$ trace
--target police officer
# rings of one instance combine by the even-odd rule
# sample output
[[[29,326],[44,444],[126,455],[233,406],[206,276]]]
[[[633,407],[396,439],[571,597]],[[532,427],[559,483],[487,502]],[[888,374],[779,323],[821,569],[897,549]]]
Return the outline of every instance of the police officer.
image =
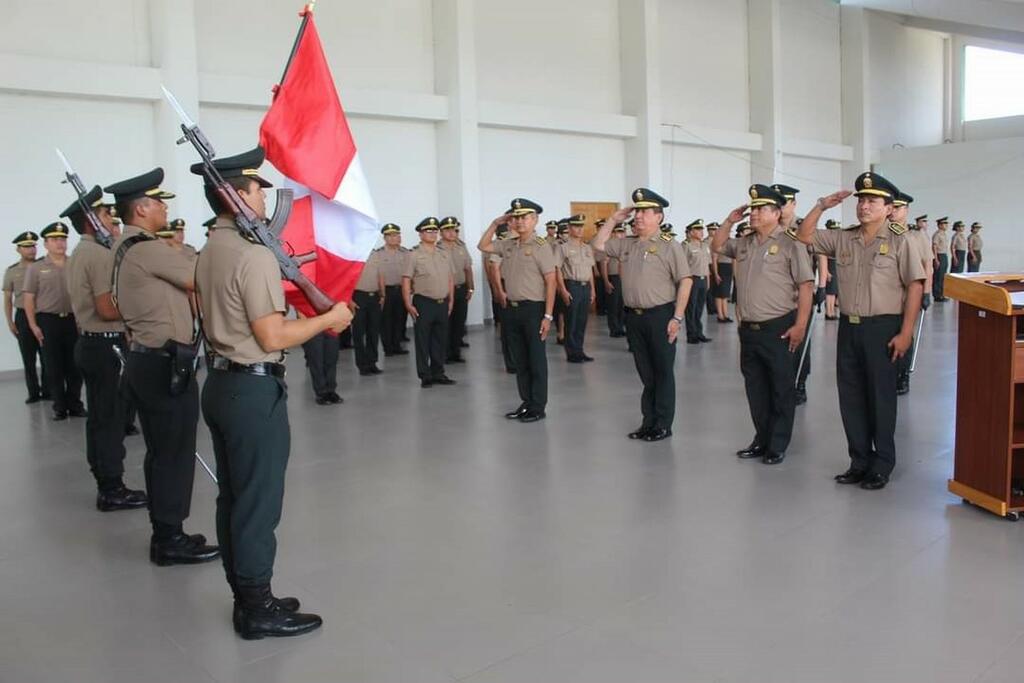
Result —
[[[750,202],[730,212],[712,243],[712,249],[734,259],[740,323],[740,365],[756,436],[749,446],[737,452],[739,458],[760,458],[764,464],[774,465],[783,462],[791,438],[796,406],[795,374],[802,343],[808,327],[812,305],[814,278],[806,246],[797,241],[796,231],[784,228],[782,222],[783,208],[789,200],[775,187],[755,184],[749,188]],[[728,239],[730,228],[742,219],[748,207],[754,233],[744,238]]]
[[[98,488],[96,506],[101,512],[144,507],[147,503],[145,492],[128,489],[123,482],[125,450],[123,442],[125,436],[126,408],[120,388],[120,362],[117,354],[126,348],[125,328],[111,297],[112,251],[97,242],[94,230],[77,200],[61,213],[61,217],[69,219],[81,238],[67,264],[66,273],[72,307],[79,332],[75,350],[75,361],[84,379],[89,410],[86,426],[86,456]],[[113,238],[120,237],[120,230],[110,214],[110,205],[104,204],[101,186],[96,186],[83,198]]]
[[[556,343],[559,345],[565,345],[566,329],[566,317],[567,309],[566,304],[563,298],[556,294],[555,302],[553,311],[556,334]],[[557,237],[555,242],[551,244],[553,253],[556,259],[556,266],[558,265],[559,257],[558,255],[560,247],[567,239],[569,228],[568,217],[557,220]],[[556,276],[556,292],[557,290],[557,274]]]
[[[385,287],[385,295],[382,314],[382,326],[381,339],[385,357],[405,355],[409,352],[401,346],[406,333],[407,314],[402,297],[402,273],[409,250],[401,245],[402,234],[400,230],[390,230],[384,234],[384,247],[379,253],[378,260]]]
[[[558,242],[558,228],[559,226],[558,221],[550,220],[545,223],[546,234],[545,241],[554,249]]]
[[[607,311],[607,320],[610,338],[618,338],[626,336],[624,317],[625,313],[623,303],[620,270],[620,258],[608,256],[606,251],[594,251],[595,259],[600,266],[602,285],[607,295],[606,307]],[[626,235],[625,225],[620,224],[613,227],[611,239],[625,239]],[[605,223],[604,218],[599,222],[598,229]]]
[[[31,331],[41,346],[46,365],[51,394],[53,398],[53,419],[57,421],[67,419],[68,415],[75,417],[87,417],[81,398],[82,379],[74,360],[74,351],[78,335],[65,275],[68,228],[63,223],[57,222],[49,225],[40,232],[48,256],[31,264],[26,270],[23,286],[23,300],[27,321]]]
[[[332,405],[344,403],[343,399],[337,392],[337,369],[341,340],[336,336],[325,333],[315,335],[302,344],[305,361],[310,377],[317,405]]]
[[[536,236],[535,230],[542,207],[529,199],[517,198],[512,200],[509,212],[493,220],[478,242],[478,248],[483,252],[502,256],[501,273],[505,282],[503,324],[507,326],[508,344],[522,404],[515,410],[504,416],[528,424],[546,418],[548,372],[545,341],[552,321],[556,290],[556,257],[543,238]],[[493,238],[500,224],[507,220],[517,238],[495,241]]]
[[[685,312],[685,320],[687,344],[709,343],[712,339],[704,335],[703,324],[703,317],[706,304],[708,274],[710,266],[710,254],[707,244],[703,241],[704,223],[702,219],[696,219],[685,227],[686,238],[684,248],[688,261],[690,271],[693,275],[693,286]]]
[[[372,251],[363,268],[354,289],[352,298],[353,318],[351,326],[355,360],[360,375],[374,375],[382,372],[377,365],[378,357],[378,346],[381,332],[382,310],[384,303],[384,282],[380,266],[380,257],[384,247],[380,247]],[[400,227],[393,223],[387,223],[380,229],[383,235],[401,233]]]
[[[352,320],[346,303],[336,303],[326,314],[295,320],[285,320],[286,305],[277,262],[270,250],[239,235],[232,213],[222,205],[213,188],[205,187],[207,199],[218,215],[196,266],[196,292],[209,352],[209,373],[203,388],[202,411],[211,433],[218,470],[217,530],[226,577],[235,597],[234,630],[244,639],[293,636],[315,630],[323,623],[318,615],[300,613],[297,599],[274,597],[270,585],[276,552],[275,528],[280,520],[290,442],[283,351],[329,329],[339,331]],[[257,174],[264,157],[262,147],[214,162],[221,175],[260,219],[266,219],[264,188],[271,185]],[[203,173],[201,164],[192,166],[193,173]]]
[[[712,249],[712,266],[711,297],[714,302],[716,318],[719,323],[730,323],[734,322],[729,313],[729,303],[733,282],[734,265],[732,260],[729,256],[717,252]],[[719,230],[725,230],[725,239],[729,238],[729,229],[719,226]]]
[[[889,220],[891,205],[899,190],[879,174],[866,171],[856,179],[858,225],[842,230],[815,230],[822,212],[840,205],[852,192],[842,191],[820,198],[805,218],[799,232],[799,240],[814,246],[817,253],[836,258],[839,282],[840,321],[837,354],[837,380],[840,408],[851,459],[850,467],[834,479],[841,484],[859,484],[863,489],[876,490],[885,486],[895,465],[895,445],[897,361],[911,348],[914,323],[920,309],[925,273],[916,250],[906,237],[905,227]]]
[[[825,296],[825,320],[838,320],[839,316],[837,311],[838,287],[838,279],[836,275],[836,266],[835,259],[830,257],[826,257]],[[833,219],[828,219],[825,224],[826,230],[839,230],[842,226],[840,221]]]
[[[934,260],[933,265],[934,275],[932,293],[934,302],[944,302],[948,300],[944,295],[944,278],[949,270],[949,255],[948,216],[937,219],[937,230],[932,237],[932,248]]]
[[[965,232],[965,225],[963,221],[955,221],[953,225],[953,232],[951,244],[952,256],[952,272],[957,273],[962,273],[966,271],[967,260],[966,256],[968,247],[968,238]]]
[[[971,233],[968,239],[968,272],[979,272],[982,260],[982,255],[983,241],[980,233],[982,226],[978,221],[971,224]]]
[[[18,262],[10,266],[5,270],[3,279],[4,305],[5,316],[10,332],[16,337],[23,364],[25,381],[28,395],[24,403],[29,404],[50,398],[45,365],[38,340],[29,327],[23,304],[23,288],[26,270],[36,259],[36,245],[40,236],[30,230],[15,236],[13,242],[20,257]],[[42,365],[42,383],[36,367],[38,356]]]
[[[707,312],[708,319],[717,313],[714,294],[716,285],[714,262],[714,253],[710,250],[710,245],[716,233],[720,226],[718,222],[711,222],[706,224],[706,230],[707,234],[703,241],[707,249],[708,257],[707,290],[705,298],[705,305]]]
[[[117,213],[124,222],[121,238],[114,243],[113,297],[130,336],[124,374],[126,391],[138,410],[146,447],[144,469],[152,530],[149,559],[157,565],[194,564],[216,560],[220,549],[207,544],[203,534],[186,535],[182,524],[189,516],[194,476],[198,414],[198,389],[194,375],[197,333],[190,303],[196,259],[182,250],[173,248],[154,235],[168,224],[166,201],[176,195],[162,189],[163,169],[159,168],[103,188],[115,197]]]
[[[593,358],[584,352],[584,342],[589,308],[595,297],[594,291],[593,268],[595,261],[591,246],[583,242],[583,231],[586,220],[585,215],[577,214],[568,219],[569,230],[567,239],[556,250],[556,260],[558,264],[556,275],[557,286],[566,311],[566,329],[565,346],[567,361],[571,363],[593,362]]]
[[[907,239],[912,243],[916,250],[926,274],[923,290],[920,316],[930,307],[932,276],[932,254],[930,241],[924,228],[924,220],[918,220],[908,227],[906,234]],[[897,395],[904,395],[910,392],[910,369],[913,363],[915,348],[913,343],[911,349],[898,361]],[[907,225],[907,218],[910,204],[914,201],[913,197],[903,191],[898,191],[892,205],[890,220],[901,225]]]
[[[459,228],[461,224],[455,216],[448,216],[440,220],[442,241],[439,246],[449,253],[454,285],[454,294],[448,326],[447,363],[464,363],[461,353],[466,335],[466,322],[468,314],[468,305],[474,292],[472,260],[468,250],[459,238]]]
[[[627,334],[637,370],[644,387],[641,400],[643,419],[641,427],[629,434],[629,438],[654,442],[671,436],[675,407],[675,383],[674,366],[676,342],[693,284],[691,271],[682,245],[659,228],[670,202],[648,188],[638,188],[631,194],[632,202],[612,215],[594,238],[592,247],[620,260]],[[617,240],[609,240],[613,228],[627,219],[632,212],[635,238]]]
[[[491,293],[492,316],[499,336],[501,351],[505,368],[507,374],[516,374],[508,342],[507,327],[504,323],[504,319],[507,308],[507,297],[501,272],[502,256],[495,251],[487,256],[484,266]],[[498,224],[495,234],[495,239],[499,241],[511,238],[506,217],[506,221]]]
[[[439,220],[435,217],[427,217],[415,227],[420,236],[420,243],[408,253],[403,273],[402,292],[406,309],[413,320],[417,370],[423,389],[435,385],[452,385],[456,382],[445,375],[444,368],[447,347],[448,323],[452,311],[454,283],[450,253],[438,247]]]
[[[184,242],[185,235],[186,223],[182,218],[178,218],[171,221],[166,228],[155,233],[159,237],[166,240],[169,245],[175,248],[183,249],[188,252],[194,257],[199,252],[191,245]]]

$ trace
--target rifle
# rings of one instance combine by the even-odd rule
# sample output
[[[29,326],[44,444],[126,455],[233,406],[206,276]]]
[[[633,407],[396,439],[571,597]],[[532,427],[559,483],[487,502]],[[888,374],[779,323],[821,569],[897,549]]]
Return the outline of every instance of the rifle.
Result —
[[[198,152],[202,160],[204,175],[208,184],[214,188],[224,207],[233,213],[237,227],[243,236],[268,248],[274,255],[278,263],[282,278],[291,282],[301,291],[317,314],[324,314],[336,303],[300,270],[300,266],[316,259],[315,253],[296,255],[288,254],[278,237],[287,222],[292,206],[292,189],[278,189],[275,211],[269,223],[258,217],[223,178],[213,162],[215,155],[214,148],[195,122],[191,119],[171,92],[166,87],[161,86],[165,96],[182,121],[181,128],[184,135],[176,144],[191,143]]]
[[[92,227],[96,242],[108,249],[112,247],[113,239],[111,234],[102,223],[91,205],[84,200],[87,192],[81,179],[71,166],[68,160],[58,147],[56,151],[66,170],[62,184],[70,184],[76,193],[79,206],[87,223]]]

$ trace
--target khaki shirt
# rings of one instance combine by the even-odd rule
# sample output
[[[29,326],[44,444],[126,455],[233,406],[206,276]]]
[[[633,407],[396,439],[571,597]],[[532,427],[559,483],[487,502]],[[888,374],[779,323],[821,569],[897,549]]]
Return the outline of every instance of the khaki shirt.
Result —
[[[23,308],[23,288],[26,270],[30,264],[20,260],[6,269],[3,278],[2,291],[11,293],[13,306],[18,309]]]
[[[966,251],[968,246],[968,241],[967,236],[962,232],[954,232],[952,239],[952,249],[955,251]]]
[[[106,321],[98,315],[95,304],[95,298],[111,291],[111,276],[114,259],[114,252],[98,244],[92,235],[83,235],[80,241],[69,258],[65,273],[72,306],[78,328],[86,332],[123,332],[125,328],[122,321]]]
[[[37,313],[67,314],[72,313],[72,305],[64,275],[64,270],[67,264],[60,266],[53,262],[50,257],[46,256],[42,259],[31,264],[26,268],[23,289],[23,293],[35,293],[35,309]]]
[[[401,285],[402,278],[407,256],[411,251],[403,246],[393,250],[385,246],[380,250],[379,261],[379,269],[383,276],[385,286],[392,286]]]
[[[949,246],[948,235],[947,231],[943,230],[937,230],[932,238],[932,244],[938,255],[946,254],[948,255]]]
[[[261,348],[251,328],[251,323],[273,313],[283,313],[287,310],[278,263],[272,252],[264,246],[250,242],[239,234],[232,221],[218,218],[199,257],[195,271],[196,291],[201,305],[203,329],[208,346],[215,353],[237,363],[279,362],[283,360],[283,352],[266,352]]]
[[[463,243],[455,242],[443,242],[438,245],[445,250],[450,256],[451,268],[455,286],[461,286],[467,284],[466,269],[471,267],[472,262],[470,253]]]
[[[355,289],[362,292],[382,294],[384,293],[379,291],[380,287],[379,279],[380,273],[380,253],[385,248],[382,247],[372,251],[364,265],[359,278],[355,286]]]
[[[192,342],[194,325],[186,286],[194,279],[195,258],[162,242],[159,238],[139,242],[128,249],[120,265],[117,282],[113,290],[120,313],[135,342],[153,348],[160,348],[170,339],[186,344]],[[113,246],[112,251],[115,255],[122,242],[130,236],[146,233],[141,228],[125,224],[121,237]]]
[[[532,236],[523,245],[519,239],[510,239],[494,242],[493,246],[502,258],[501,273],[505,283],[505,288],[508,299],[515,302],[526,300],[531,301],[546,301],[546,275],[554,272],[557,266],[556,258],[551,248],[543,238]]]
[[[779,226],[762,243],[756,232],[745,237],[728,239],[718,254],[735,259],[734,273],[737,289],[737,312],[740,320],[752,322],[765,322],[788,314],[797,307],[800,284],[813,281],[814,276],[806,246]]]
[[[589,244],[583,243],[576,243],[570,240],[558,246],[555,254],[564,279],[585,282],[589,282],[592,278],[595,259],[593,250]]]
[[[867,243],[863,241],[861,230],[857,227],[840,230],[817,230],[814,234],[813,243],[816,253],[835,258],[838,282],[840,312],[849,316],[869,316],[902,313],[908,285],[915,281],[924,280],[927,274],[915,250],[904,234],[896,235],[886,226],[882,227],[874,239]]]
[[[932,263],[933,257],[930,242],[927,235],[924,231],[913,228],[910,228],[905,234],[908,241],[910,241],[918,253],[923,262]]]
[[[620,263],[619,259],[608,255],[606,251],[600,251],[594,250],[595,262],[598,264],[607,261],[607,272],[609,277],[614,276],[618,276],[620,273]],[[608,240],[622,239],[613,236]]]
[[[624,306],[634,308],[649,308],[676,301],[678,284],[685,278],[693,276],[682,245],[670,237],[666,240],[658,233],[646,240],[633,236],[622,239],[611,239],[604,245],[607,256],[620,259]]]
[[[978,234],[973,234],[969,236],[968,243],[969,249],[976,252],[980,252],[983,247],[983,242],[982,237]]]
[[[695,242],[691,240],[685,240],[683,244],[691,271],[695,277],[704,277],[708,275],[710,264],[710,247],[704,242]]]
[[[413,293],[432,299],[441,300],[448,297],[449,289],[449,284],[452,278],[451,255],[446,251],[436,246],[432,249],[419,245],[408,252],[405,267],[402,274],[404,278],[410,278]]]

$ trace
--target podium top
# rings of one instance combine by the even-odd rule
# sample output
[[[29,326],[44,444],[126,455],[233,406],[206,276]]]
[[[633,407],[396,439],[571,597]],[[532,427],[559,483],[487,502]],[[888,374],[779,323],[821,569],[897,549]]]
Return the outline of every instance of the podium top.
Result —
[[[952,298],[971,305],[1007,316],[1024,315],[1024,273],[991,273],[947,274],[945,280],[945,293]]]

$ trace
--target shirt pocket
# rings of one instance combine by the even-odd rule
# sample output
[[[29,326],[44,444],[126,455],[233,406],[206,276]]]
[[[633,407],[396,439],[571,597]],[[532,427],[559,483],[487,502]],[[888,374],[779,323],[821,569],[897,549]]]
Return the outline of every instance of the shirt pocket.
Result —
[[[876,253],[873,257],[873,267],[876,269],[888,272],[893,271],[897,268],[897,262],[895,256],[891,254],[884,254]]]
[[[845,267],[853,265],[854,259],[853,254],[851,250],[837,252],[835,259],[837,265]]]

